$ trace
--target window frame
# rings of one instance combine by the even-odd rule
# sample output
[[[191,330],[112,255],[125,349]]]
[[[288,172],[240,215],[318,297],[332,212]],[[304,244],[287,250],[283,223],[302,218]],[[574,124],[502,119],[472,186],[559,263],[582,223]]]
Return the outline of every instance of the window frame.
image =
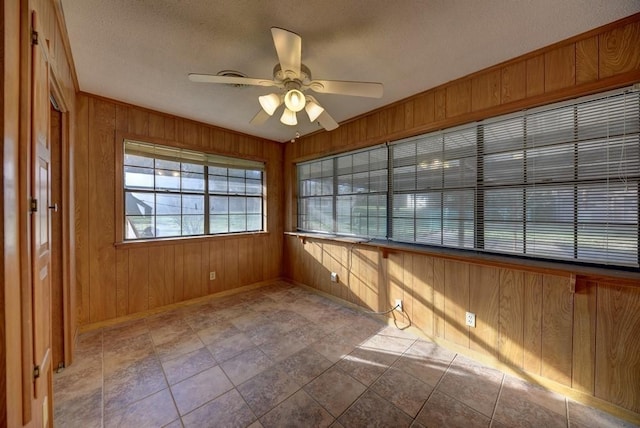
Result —
[[[115,210],[116,218],[114,230],[115,234],[114,244],[118,246],[122,245],[149,244],[173,241],[199,240],[233,236],[252,235],[268,233],[267,222],[267,161],[263,158],[252,156],[240,156],[205,151],[201,148],[175,141],[120,132],[116,132],[117,146],[115,156]],[[125,196],[129,190],[125,188],[125,145],[127,141],[135,142],[147,145],[153,145],[170,150],[181,150],[200,155],[204,157],[210,156],[217,158],[235,160],[241,163],[261,163],[263,168],[258,168],[261,172],[261,193],[254,196],[245,194],[241,197],[260,198],[261,211],[260,216],[261,226],[260,230],[231,232],[211,233],[209,228],[211,213],[209,209],[210,198],[220,196],[233,197],[230,193],[209,192],[209,174],[207,170],[213,165],[204,166],[202,174],[205,188],[200,192],[180,189],[176,191],[165,192],[155,189],[133,190],[137,192],[155,194],[182,195],[200,195],[204,198],[203,217],[203,234],[175,235],[171,236],[126,238],[126,211]],[[218,165],[227,168],[227,175],[229,169],[248,169],[230,164],[226,166]],[[245,175],[244,181],[248,180]],[[185,163],[189,163],[187,159]]]

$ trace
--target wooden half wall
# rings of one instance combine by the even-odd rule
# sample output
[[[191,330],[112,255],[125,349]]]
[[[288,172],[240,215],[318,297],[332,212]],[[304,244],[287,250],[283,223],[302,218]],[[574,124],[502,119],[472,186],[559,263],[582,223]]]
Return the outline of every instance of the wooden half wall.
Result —
[[[77,296],[80,325],[99,322],[279,277],[281,273],[283,232],[282,225],[282,171],[283,147],[280,143],[264,140],[86,94],[80,94],[77,99],[77,142],[74,160],[75,195],[76,199],[75,226]],[[123,239],[116,237],[116,217],[124,215],[116,210],[116,175],[124,173],[116,165],[116,150],[123,150],[119,136],[125,134],[140,140],[159,139],[187,148],[220,154],[266,161],[267,233],[201,237],[142,243],[115,244]],[[209,280],[210,271],[216,271],[216,280]]]
[[[426,334],[460,349],[493,358],[524,377],[532,375],[587,397],[595,397],[595,403],[610,403],[635,414],[634,421],[640,421],[640,283],[637,273],[626,279],[591,275],[570,264],[554,270],[533,267],[525,261],[496,264],[482,258],[448,257],[434,249],[398,248],[346,243],[336,240],[286,235],[285,240],[285,275],[294,280],[364,307],[377,311],[390,309],[395,299],[402,299],[408,320]],[[429,90],[342,124],[334,131],[317,133],[287,144],[285,150],[285,231],[295,232],[297,214],[295,164],[301,161],[370,146],[516,111],[633,84],[640,82],[640,13],[624,19]],[[476,312],[477,326],[471,329],[464,325],[465,311]],[[329,272],[339,272],[339,284],[331,283]]]

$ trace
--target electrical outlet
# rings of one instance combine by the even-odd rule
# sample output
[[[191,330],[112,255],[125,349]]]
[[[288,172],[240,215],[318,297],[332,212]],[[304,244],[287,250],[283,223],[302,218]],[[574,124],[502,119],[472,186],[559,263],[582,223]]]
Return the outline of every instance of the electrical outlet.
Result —
[[[394,308],[400,312],[403,312],[402,300],[400,299],[396,299]]]
[[[338,274],[335,272],[331,272],[330,277],[331,282],[337,283],[338,281]]]
[[[466,325],[470,327],[475,327],[476,325],[476,317],[475,313],[467,312],[466,313]]]
[[[210,272],[209,279],[211,280],[215,280],[216,278],[216,273],[217,272],[214,271]]]

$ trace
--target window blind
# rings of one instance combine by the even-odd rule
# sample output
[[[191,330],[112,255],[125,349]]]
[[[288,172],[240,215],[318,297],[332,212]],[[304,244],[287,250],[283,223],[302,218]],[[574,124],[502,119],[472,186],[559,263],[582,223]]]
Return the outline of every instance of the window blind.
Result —
[[[395,241],[549,259],[638,268],[640,184],[640,92],[627,88],[536,108],[394,142],[384,147],[320,159],[298,165],[299,193],[299,226],[301,230],[318,231],[387,238]],[[388,217],[388,230],[381,227]],[[388,157],[390,171],[383,167]]]

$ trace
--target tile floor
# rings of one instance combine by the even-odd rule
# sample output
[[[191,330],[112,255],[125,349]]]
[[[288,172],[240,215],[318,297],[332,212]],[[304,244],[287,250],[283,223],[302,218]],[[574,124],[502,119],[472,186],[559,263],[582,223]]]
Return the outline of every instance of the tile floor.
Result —
[[[55,396],[55,423],[57,427],[297,427],[400,427],[404,426],[421,427],[618,427],[631,425],[606,414],[492,369],[386,324],[371,316],[285,282],[277,282],[266,287],[173,310],[147,318],[81,334],[75,364],[54,376]]]

